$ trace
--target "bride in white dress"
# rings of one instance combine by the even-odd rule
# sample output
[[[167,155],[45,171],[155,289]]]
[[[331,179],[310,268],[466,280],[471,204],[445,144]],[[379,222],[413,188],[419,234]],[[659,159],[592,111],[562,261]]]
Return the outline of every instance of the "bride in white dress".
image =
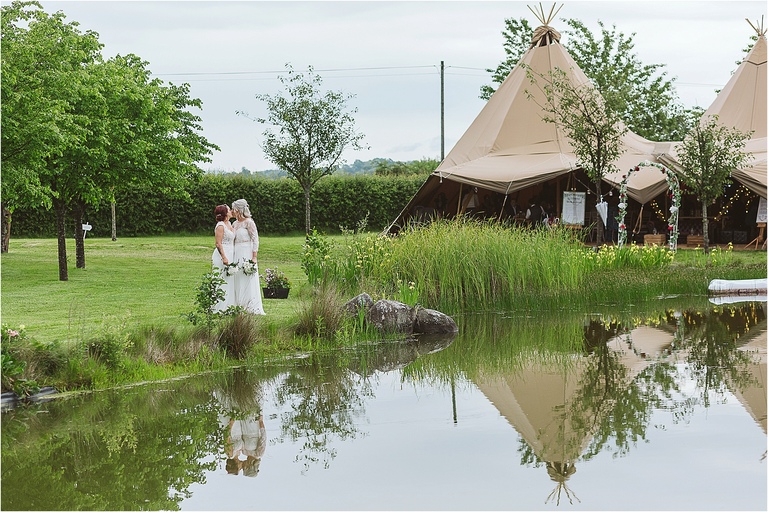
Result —
[[[215,208],[214,212],[217,223],[215,227],[215,239],[216,247],[213,252],[212,257],[212,263],[215,268],[218,268],[221,276],[225,280],[225,284],[221,287],[225,293],[224,299],[216,304],[213,308],[214,311],[223,311],[234,304],[233,283],[234,275],[227,276],[224,272],[225,266],[234,261],[234,243],[235,233],[229,221],[231,215],[230,208],[226,205],[220,205]]]
[[[236,219],[233,226],[235,232],[234,255],[234,260],[241,267],[235,275],[233,285],[235,305],[244,307],[247,312],[261,315],[265,314],[262,304],[262,299],[257,260],[259,241],[257,227],[251,216],[248,204],[245,199],[239,199],[232,204],[232,212]],[[249,276],[243,269],[243,262],[247,265],[252,261],[252,272]]]

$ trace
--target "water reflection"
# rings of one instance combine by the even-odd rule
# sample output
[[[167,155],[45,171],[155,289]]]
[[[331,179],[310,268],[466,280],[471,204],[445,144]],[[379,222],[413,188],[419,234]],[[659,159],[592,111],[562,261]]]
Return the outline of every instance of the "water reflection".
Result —
[[[224,432],[224,451],[226,455],[226,470],[228,474],[237,475],[241,473],[248,478],[257,476],[266,445],[267,436],[262,413],[263,387],[264,383],[257,379],[249,378],[249,372],[243,368],[233,370],[231,375],[224,379],[224,385],[214,390],[213,395],[218,406],[218,421]]]
[[[265,485],[260,504],[217,501],[215,508],[334,508],[345,495],[342,491],[317,494],[310,505],[297,501],[296,486],[332,485],[320,476],[346,467],[354,452],[364,450],[370,437],[403,462],[412,454],[402,450],[403,439],[382,434],[398,423],[382,425],[375,420],[386,410],[387,421],[407,422],[412,438],[423,439],[414,455],[425,465],[423,500],[432,508],[449,508],[442,499],[452,491],[427,492],[433,477],[435,489],[445,489],[436,465],[447,448],[459,459],[471,438],[474,449],[482,449],[481,436],[494,421],[493,409],[517,436],[508,439],[516,459],[508,472],[523,486],[515,490],[519,505],[509,505],[507,486],[486,489],[471,502],[480,508],[530,508],[536,504],[616,508],[626,501],[602,502],[587,490],[606,477],[595,463],[605,456],[628,459],[659,432],[691,421],[697,411],[736,398],[766,433],[766,320],[764,303],[713,305],[699,302],[695,307],[672,304],[660,310],[635,308],[627,312],[557,313],[547,321],[527,315],[498,313],[469,315],[460,319],[461,335],[457,338],[424,338],[415,343],[389,342],[312,355],[272,365],[81,396],[2,414],[2,508],[49,510],[178,509],[208,493],[220,495],[220,485]],[[419,407],[427,407],[431,396],[450,398],[450,430],[410,422],[408,412],[390,408],[380,381],[392,381],[424,397]],[[398,489],[400,470],[359,485],[366,497],[381,487]],[[470,490],[483,481],[470,481],[478,455],[455,464]],[[482,453],[483,466],[509,459],[502,445]],[[482,401],[468,412],[467,397],[478,390]],[[423,508],[393,501],[380,503],[382,508]],[[543,476],[550,486],[539,490],[534,475]],[[660,426],[659,411],[671,414],[671,422]],[[757,494],[750,503],[764,504],[765,497]],[[301,474],[302,481],[290,479],[291,469]],[[266,501],[269,494],[279,495],[283,501]],[[754,460],[766,457],[763,445]]]

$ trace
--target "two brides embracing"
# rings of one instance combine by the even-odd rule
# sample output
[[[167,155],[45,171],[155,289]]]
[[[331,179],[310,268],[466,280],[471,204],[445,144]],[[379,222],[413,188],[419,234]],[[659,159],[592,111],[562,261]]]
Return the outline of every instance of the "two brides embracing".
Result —
[[[213,253],[212,260],[214,268],[218,268],[221,276],[225,281],[223,288],[226,297],[214,307],[215,311],[223,311],[232,306],[240,306],[250,313],[264,315],[258,269],[257,258],[259,243],[257,227],[251,216],[249,205],[245,199],[240,199],[232,203],[231,209],[228,205],[218,205],[214,211],[217,223],[215,227],[216,248]],[[232,217],[236,219],[232,225],[229,221]]]

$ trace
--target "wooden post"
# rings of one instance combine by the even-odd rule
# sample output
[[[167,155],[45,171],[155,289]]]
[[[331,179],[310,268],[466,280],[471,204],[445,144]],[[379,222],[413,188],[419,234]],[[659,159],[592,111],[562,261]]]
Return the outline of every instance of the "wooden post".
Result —
[[[746,249],[754,244],[754,249],[757,250],[760,243],[763,242],[766,225],[763,221],[762,223],[757,223],[757,227],[759,228],[759,232],[757,237],[744,247]]]

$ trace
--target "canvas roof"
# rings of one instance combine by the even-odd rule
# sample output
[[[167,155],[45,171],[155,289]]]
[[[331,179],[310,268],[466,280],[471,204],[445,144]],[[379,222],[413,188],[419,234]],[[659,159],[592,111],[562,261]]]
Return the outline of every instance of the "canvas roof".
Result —
[[[535,45],[536,41],[497,90],[433,174],[439,177],[504,193],[508,193],[541,183],[580,167],[570,142],[556,124],[545,122],[542,108],[545,98],[543,91],[528,79],[524,65],[529,66],[534,73],[544,76],[556,68],[565,71],[574,83],[592,87],[591,82],[563,47],[557,42],[559,35],[550,26],[539,27],[536,32],[549,34],[551,43],[541,46]],[[658,162],[657,155],[668,151],[670,144],[652,142],[628,131],[622,140],[625,151],[616,163],[619,169],[630,169],[643,160]],[[640,181],[632,180],[628,187],[628,195],[644,204],[666,189],[666,181],[660,172],[655,175],[651,171]]]
[[[738,67],[726,85],[703,115],[702,120],[715,116],[722,125],[735,128],[745,133],[753,132],[744,150],[751,153],[753,157],[748,166],[733,173],[733,178],[762,197],[768,197],[767,186],[768,170],[766,165],[768,149],[767,127],[768,121],[768,92],[766,85],[768,70],[766,66],[767,46],[764,32],[761,28],[758,32],[758,38],[749,53]],[[677,165],[676,156],[676,144],[669,151],[667,163],[673,166]]]

